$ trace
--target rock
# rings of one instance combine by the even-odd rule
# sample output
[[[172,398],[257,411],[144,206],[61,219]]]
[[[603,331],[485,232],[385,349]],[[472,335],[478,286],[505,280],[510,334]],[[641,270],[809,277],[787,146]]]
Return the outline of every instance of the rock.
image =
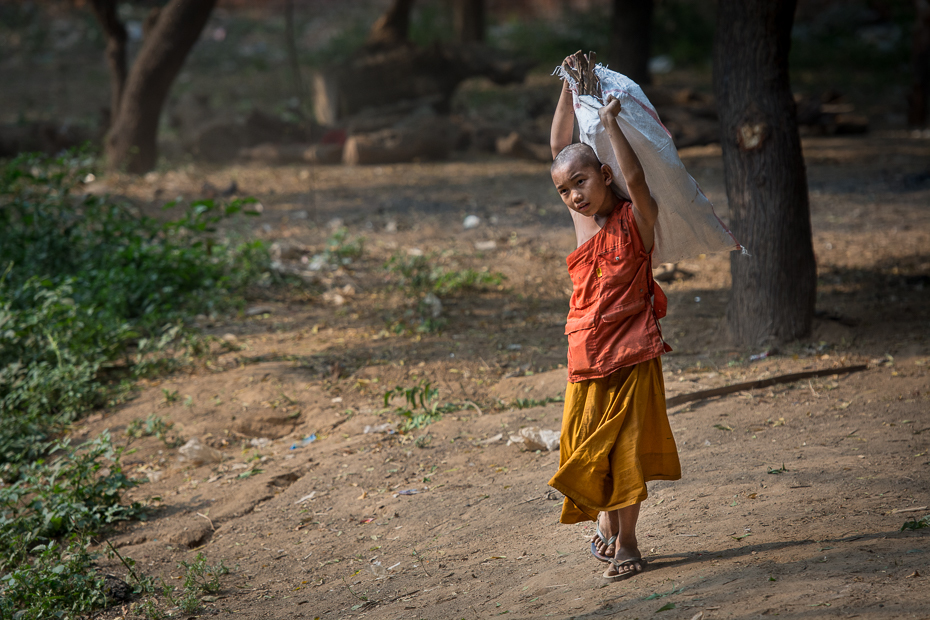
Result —
[[[336,289],[324,292],[323,296],[323,300],[328,303],[338,306],[344,305],[347,301],[344,295]]]
[[[170,543],[179,546],[189,548],[194,548],[200,546],[210,535],[212,531],[210,524],[206,521],[202,519],[198,521],[192,521],[185,527],[169,532],[165,538]]]
[[[529,142],[520,136],[519,132],[511,132],[508,136],[496,139],[496,150],[498,154],[535,161],[548,162],[552,160],[550,147],[546,145]]]
[[[340,164],[343,158],[344,143],[322,143],[309,146],[303,153],[303,160],[310,163],[319,164]]]
[[[439,298],[433,292],[428,292],[424,297],[423,304],[430,309],[431,318],[439,318],[442,313],[442,304]]]
[[[130,600],[132,596],[132,588],[124,581],[116,576],[108,574],[104,576],[104,582],[103,591],[109,602],[122,602]]]
[[[464,229],[469,230],[477,227],[480,225],[481,221],[479,217],[475,215],[469,215],[464,218],[463,225]]]
[[[267,306],[255,306],[248,308],[245,312],[245,316],[249,317],[258,316],[265,314],[270,314],[274,312],[274,308]]]
[[[520,430],[520,435],[523,439],[524,446],[529,450],[542,450],[553,451],[559,449],[560,437],[559,432],[547,429],[541,429],[537,427],[526,427]]]
[[[239,150],[238,157],[241,159],[260,162],[268,164],[276,164],[299,163],[305,161],[305,153],[310,146],[307,144],[286,144],[266,142],[250,147],[244,147]]]
[[[390,423],[385,423],[377,425],[366,425],[363,431],[365,434],[374,433],[383,433],[392,434],[396,432],[394,424]]]
[[[286,415],[258,415],[254,417],[246,417],[237,419],[233,426],[233,430],[238,433],[247,437],[277,439],[286,435],[292,432],[298,420]]]
[[[509,57],[502,52],[479,45],[434,44],[428,47],[402,45],[376,51],[362,50],[346,62],[328,64],[313,76],[314,110],[317,121],[330,126],[371,106],[374,92],[379,105],[387,106],[410,100],[432,99],[437,109],[448,109],[454,91],[461,82],[469,77],[480,75],[486,76],[498,84],[521,82],[534,62]]]
[[[203,444],[198,438],[194,437],[178,449],[178,451],[182,460],[190,461],[194,466],[209,463],[220,463],[223,459],[223,454],[219,451]]]
[[[405,122],[375,133],[354,135],[347,140],[343,153],[343,162],[350,165],[380,164],[402,162],[417,160],[424,161],[445,159],[457,141],[460,131],[457,125],[445,117],[421,117],[418,122]]]
[[[493,250],[497,248],[497,244],[495,240],[489,240],[485,241],[476,241],[474,244],[475,249],[479,251],[488,251]]]
[[[43,152],[49,154],[57,153],[64,149],[71,148],[94,138],[93,132],[83,127],[65,124],[60,124],[44,121],[13,123],[0,123],[0,157],[12,157],[22,152]]]
[[[192,154],[204,160],[215,162],[228,162],[236,158],[243,147],[247,145],[246,133],[242,125],[234,121],[220,120],[208,124],[199,129],[190,144],[189,149]]]
[[[508,402],[517,399],[528,399],[543,400],[553,398],[558,398],[564,395],[564,390],[568,380],[568,372],[565,368],[525,376],[505,378],[490,389],[490,396]]]

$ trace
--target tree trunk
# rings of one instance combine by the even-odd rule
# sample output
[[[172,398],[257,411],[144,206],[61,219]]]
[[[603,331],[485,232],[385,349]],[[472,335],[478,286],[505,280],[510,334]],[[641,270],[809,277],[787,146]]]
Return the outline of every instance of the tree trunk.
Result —
[[[171,0],[162,10],[148,37],[146,37],[130,72],[106,140],[105,151],[109,168],[141,173],[153,169],[157,159],[157,129],[162,108],[171,86],[189,52],[198,39],[217,0]]]
[[[106,56],[110,73],[111,85],[111,101],[109,113],[109,125],[112,126],[118,110],[127,76],[126,55],[127,32],[123,23],[119,20],[116,0],[92,0],[91,7],[107,39]]]
[[[303,113],[304,95],[304,91],[295,36],[294,15],[294,0],[285,0],[285,43],[293,80],[295,95],[298,101],[298,109]]]
[[[816,268],[813,250],[805,168],[797,127],[796,111],[788,76],[790,34],[797,0],[719,0],[714,49],[714,84],[721,123],[721,136],[731,229],[751,255],[734,254],[731,258],[732,290],[726,319],[735,344],[746,347],[793,340],[810,333],[816,297]]]
[[[465,43],[482,42],[485,38],[485,0],[454,0],[453,7],[453,29],[456,42]]]
[[[373,26],[368,35],[365,46],[369,49],[380,49],[400,46],[407,43],[411,11],[415,0],[394,0],[387,12],[380,17]]]
[[[608,53],[608,59],[610,68],[628,77],[639,84],[650,84],[649,62],[651,49],[651,32],[653,16],[653,0],[614,0],[611,19],[611,38]]]
[[[930,0],[915,0],[916,17],[913,38],[912,66],[913,74],[911,91],[908,95],[908,124],[915,127],[923,127],[928,125],[928,105],[930,105]]]

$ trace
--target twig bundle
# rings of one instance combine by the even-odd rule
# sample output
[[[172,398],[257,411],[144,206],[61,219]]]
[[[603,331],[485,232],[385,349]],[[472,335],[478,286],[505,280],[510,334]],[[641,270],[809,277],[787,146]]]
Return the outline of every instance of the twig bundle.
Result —
[[[574,81],[578,88],[577,95],[591,95],[595,97],[600,101],[602,98],[602,94],[600,82],[594,72],[596,64],[596,53],[592,51],[585,55],[580,50],[562,62],[562,68]]]

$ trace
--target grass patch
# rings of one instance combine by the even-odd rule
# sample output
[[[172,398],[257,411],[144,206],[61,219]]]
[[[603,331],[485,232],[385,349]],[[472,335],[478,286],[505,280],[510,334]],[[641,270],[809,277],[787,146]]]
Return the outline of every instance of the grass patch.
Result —
[[[486,268],[481,270],[467,269],[454,269],[440,264],[438,256],[395,254],[384,265],[389,280],[395,288],[401,290],[406,297],[414,302],[414,306],[405,317],[409,321],[398,321],[392,326],[395,332],[402,332],[409,329],[421,333],[431,333],[441,331],[446,322],[442,315],[442,305],[441,298],[455,295],[467,291],[481,290],[488,287],[501,285],[506,278],[502,273],[490,271]]]

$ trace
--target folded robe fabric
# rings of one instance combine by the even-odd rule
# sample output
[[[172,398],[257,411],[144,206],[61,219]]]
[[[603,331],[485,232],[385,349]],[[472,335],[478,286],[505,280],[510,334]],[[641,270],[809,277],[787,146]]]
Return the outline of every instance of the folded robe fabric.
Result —
[[[660,357],[622,369],[606,377],[567,384],[560,442],[560,468],[548,484],[565,495],[560,522],[575,523],[596,519],[598,512],[619,509],[647,499],[646,481],[655,480],[677,480],[682,476],[677,449],[666,412],[664,384]]]

